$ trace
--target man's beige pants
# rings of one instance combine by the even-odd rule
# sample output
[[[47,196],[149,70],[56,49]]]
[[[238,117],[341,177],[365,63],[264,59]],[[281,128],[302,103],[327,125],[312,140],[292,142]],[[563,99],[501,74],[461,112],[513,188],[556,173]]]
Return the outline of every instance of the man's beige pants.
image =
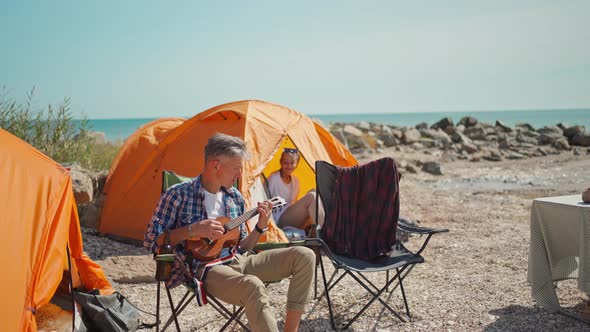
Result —
[[[304,311],[311,296],[311,288],[315,258],[314,252],[307,247],[289,247],[291,248],[273,249],[254,254],[236,255],[234,260],[228,265],[218,265],[210,268],[204,280],[205,289],[213,296],[227,303],[245,307],[246,316],[253,331],[278,331],[276,320],[270,306],[267,292],[264,282],[280,281],[291,276],[287,298],[287,309]]]

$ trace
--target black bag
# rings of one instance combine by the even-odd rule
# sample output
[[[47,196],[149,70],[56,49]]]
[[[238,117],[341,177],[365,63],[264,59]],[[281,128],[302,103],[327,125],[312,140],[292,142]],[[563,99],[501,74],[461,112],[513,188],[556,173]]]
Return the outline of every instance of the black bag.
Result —
[[[140,323],[140,315],[138,311],[121,293],[117,292],[110,295],[100,295],[97,289],[87,293],[74,289],[72,293],[75,300],[82,306],[82,316],[84,323],[90,331],[121,332],[136,331]]]

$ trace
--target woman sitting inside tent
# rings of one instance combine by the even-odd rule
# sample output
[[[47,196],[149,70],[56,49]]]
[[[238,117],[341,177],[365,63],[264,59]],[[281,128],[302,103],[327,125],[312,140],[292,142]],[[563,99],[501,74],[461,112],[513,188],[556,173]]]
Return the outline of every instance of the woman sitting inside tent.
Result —
[[[309,226],[311,222],[318,224],[316,217],[316,193],[313,189],[297,201],[300,189],[299,179],[293,174],[299,163],[300,157],[298,149],[285,148],[281,156],[280,162],[281,168],[277,171],[271,174],[268,179],[268,186],[271,197],[280,196],[284,198],[287,203],[286,207],[273,213],[274,220],[280,228],[293,227],[303,229]],[[324,216],[324,212],[321,207],[319,210],[319,225],[323,225]]]

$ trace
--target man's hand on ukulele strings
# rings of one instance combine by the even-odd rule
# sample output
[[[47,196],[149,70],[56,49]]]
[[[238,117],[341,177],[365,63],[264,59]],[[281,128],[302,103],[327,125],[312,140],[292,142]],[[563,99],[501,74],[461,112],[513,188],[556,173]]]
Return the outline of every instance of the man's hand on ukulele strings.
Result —
[[[197,230],[193,231],[195,235],[192,237],[199,238],[207,238],[213,240],[220,238],[224,234],[225,230],[221,222],[213,219],[206,219],[192,226]]]

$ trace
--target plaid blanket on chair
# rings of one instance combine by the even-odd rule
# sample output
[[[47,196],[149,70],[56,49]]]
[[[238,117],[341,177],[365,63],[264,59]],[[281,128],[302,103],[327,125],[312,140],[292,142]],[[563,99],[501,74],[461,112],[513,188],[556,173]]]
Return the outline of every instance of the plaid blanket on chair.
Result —
[[[332,199],[331,211],[326,211],[326,218],[322,233],[323,240],[338,254],[368,260],[376,259],[388,253],[396,242],[396,231],[399,214],[399,175],[395,161],[391,158],[384,158],[362,165],[344,168],[336,167],[334,190],[327,199]]]

